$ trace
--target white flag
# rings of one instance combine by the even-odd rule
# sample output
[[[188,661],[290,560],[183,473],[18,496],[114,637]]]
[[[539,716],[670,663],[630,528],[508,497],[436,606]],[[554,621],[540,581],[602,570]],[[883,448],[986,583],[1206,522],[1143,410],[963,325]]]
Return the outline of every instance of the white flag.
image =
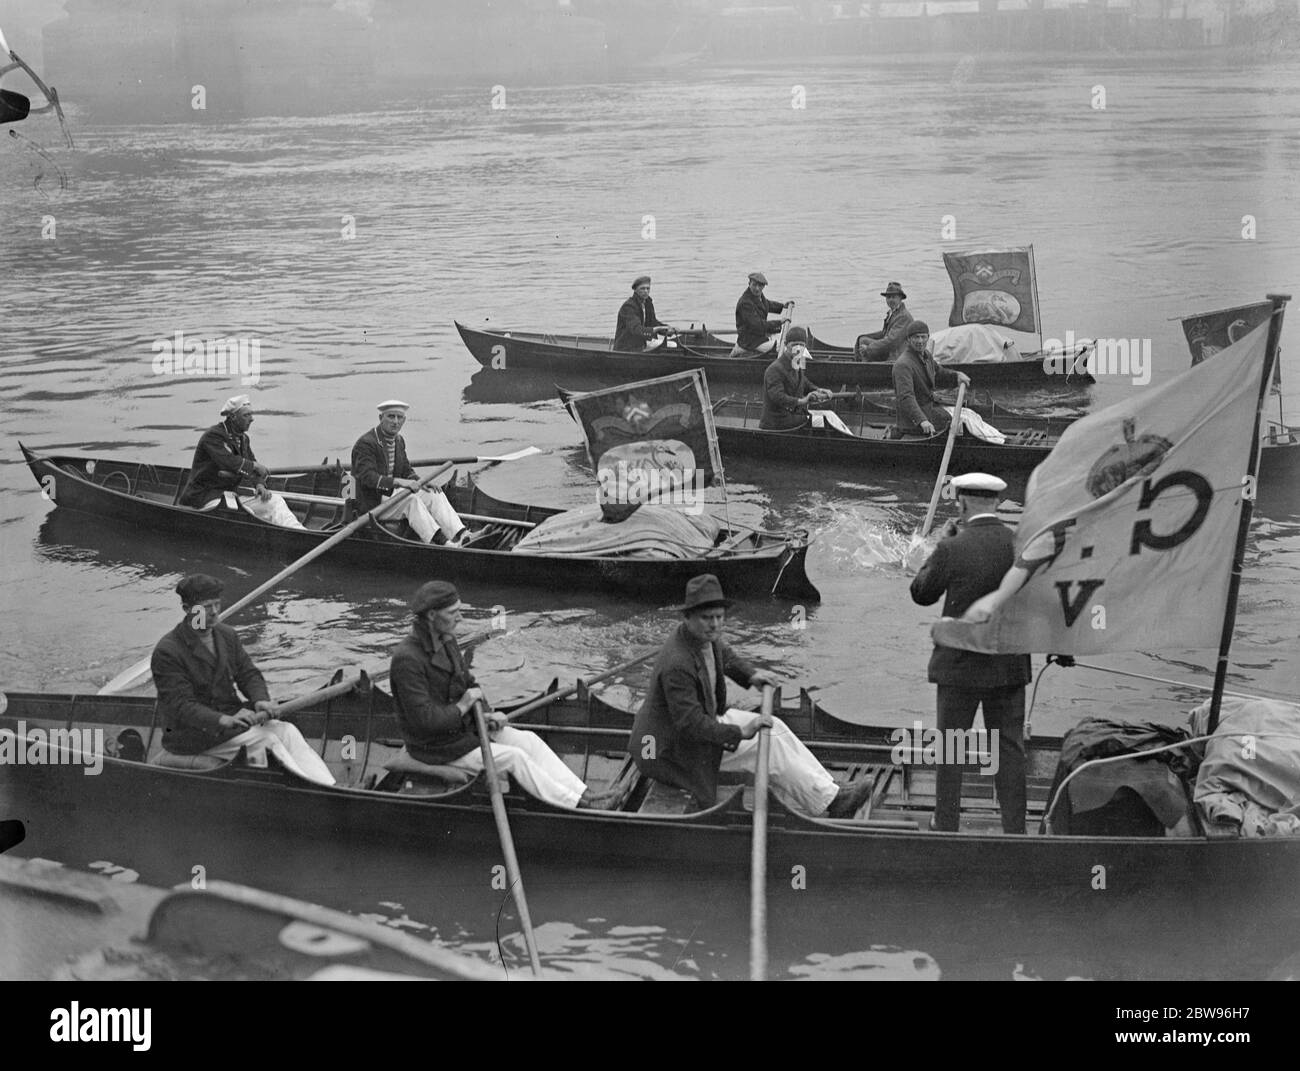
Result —
[[[1234,546],[1243,504],[1249,450],[1259,448],[1254,425],[1261,400],[1268,322],[1215,357],[1136,396],[1071,424],[1050,456],[1031,475],[1016,542],[1016,567],[1030,573],[1025,585],[983,624],[943,619],[931,628],[936,644],[987,653],[1046,652],[1075,655],[1168,648],[1217,648],[1224,618]]]

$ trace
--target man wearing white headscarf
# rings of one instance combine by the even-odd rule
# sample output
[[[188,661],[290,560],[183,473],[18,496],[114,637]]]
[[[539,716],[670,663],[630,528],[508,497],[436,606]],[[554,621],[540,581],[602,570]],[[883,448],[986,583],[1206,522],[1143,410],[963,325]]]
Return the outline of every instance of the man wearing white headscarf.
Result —
[[[416,536],[425,543],[431,542],[440,530],[447,543],[462,545],[475,534],[470,532],[440,488],[420,488],[418,477],[408,458],[404,440],[400,433],[410,404],[394,399],[378,404],[379,423],[359,438],[354,445],[351,457],[351,470],[355,485],[355,496],[358,513],[370,512],[399,487],[416,492],[406,498],[403,504],[387,514],[385,520],[405,519]]]
[[[268,468],[256,460],[247,431],[254,419],[252,402],[246,394],[227,399],[220,411],[223,421],[206,430],[195,450],[188,484],[179,504],[202,510],[217,508],[223,501],[232,508],[241,507],[263,520],[285,527],[303,527],[281,497],[265,487]],[[238,496],[238,488],[252,482],[256,496]]]

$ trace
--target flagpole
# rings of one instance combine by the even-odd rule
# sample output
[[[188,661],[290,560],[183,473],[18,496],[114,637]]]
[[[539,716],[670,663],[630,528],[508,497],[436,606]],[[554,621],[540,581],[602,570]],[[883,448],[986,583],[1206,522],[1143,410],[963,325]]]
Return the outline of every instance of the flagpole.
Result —
[[[1234,630],[1236,611],[1246,545],[1253,508],[1260,450],[1260,428],[1263,410],[1277,357],[1278,343],[1285,306],[1291,295],[1268,294],[1267,298],[1273,303],[1266,343],[1264,367],[1261,373],[1260,385],[1246,470],[1247,481],[1253,492],[1243,498],[1217,661],[1206,735],[1216,732],[1226,681],[1229,653]]]
[[[1032,243],[1027,247],[1030,266],[1031,279],[1033,286],[1036,324],[1039,341],[1039,351],[1043,351],[1043,343],[1044,337],[1041,320],[1041,302],[1039,297],[1036,274],[1036,267]]]

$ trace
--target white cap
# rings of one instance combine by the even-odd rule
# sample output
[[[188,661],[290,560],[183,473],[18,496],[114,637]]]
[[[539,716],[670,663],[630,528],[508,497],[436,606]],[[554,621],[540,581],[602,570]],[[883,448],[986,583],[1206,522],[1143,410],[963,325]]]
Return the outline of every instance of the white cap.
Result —
[[[224,404],[220,411],[220,415],[224,416],[237,411],[245,407],[252,408],[252,404],[248,395],[242,395],[229,398]]]
[[[969,473],[954,477],[951,481],[956,492],[980,495],[995,495],[1005,490],[1007,486],[1006,482],[998,477],[983,473]]]
[[[377,408],[380,414],[390,410],[400,410],[404,412],[410,408],[410,404],[399,400],[392,399],[378,404]]]

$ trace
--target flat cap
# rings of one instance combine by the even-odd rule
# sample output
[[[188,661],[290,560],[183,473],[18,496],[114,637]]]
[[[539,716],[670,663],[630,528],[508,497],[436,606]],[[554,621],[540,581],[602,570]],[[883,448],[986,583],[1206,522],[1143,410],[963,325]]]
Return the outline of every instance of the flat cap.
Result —
[[[910,337],[923,334],[929,335],[930,331],[926,322],[919,320],[914,320],[907,329],[906,337]]]
[[[1005,481],[995,476],[984,473],[967,473],[953,478],[952,483],[957,493],[987,496],[997,495],[1006,489],[1007,485]]]
[[[193,574],[182,579],[175,588],[184,605],[193,605],[219,598],[223,592],[224,586],[223,582],[216,578],[206,574]]]
[[[652,281],[650,275],[640,275],[632,282],[632,287],[634,290],[642,284],[650,284]]]
[[[768,285],[768,281],[765,275],[761,272],[751,272],[748,277],[751,282],[755,282],[763,286]]]
[[[448,582],[435,580],[427,582],[419,588],[411,600],[410,607],[413,613],[417,615],[433,610],[444,610],[456,603],[460,598],[456,587]]]

